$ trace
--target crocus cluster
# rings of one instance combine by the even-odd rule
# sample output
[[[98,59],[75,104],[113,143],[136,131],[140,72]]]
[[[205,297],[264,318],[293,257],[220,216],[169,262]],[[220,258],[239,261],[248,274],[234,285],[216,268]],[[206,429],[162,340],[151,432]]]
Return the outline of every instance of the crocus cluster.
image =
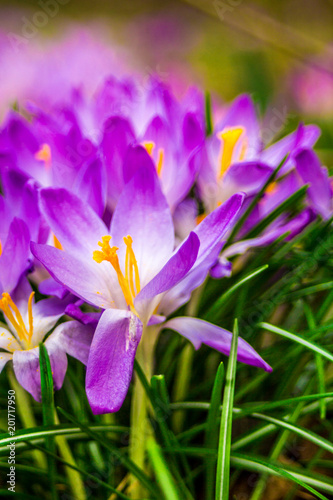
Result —
[[[133,77],[119,78],[110,75],[90,100],[76,88],[62,104],[50,105],[47,111],[37,100],[21,113],[11,110],[3,122],[0,137],[0,176],[3,195],[0,199],[0,285],[2,314],[0,369],[11,359],[18,382],[40,401],[39,344],[44,341],[50,357],[55,388],[60,389],[65,376],[68,354],[86,364],[86,392],[94,414],[118,411],[130,386],[137,346],[165,328],[176,331],[190,341],[197,350],[203,343],[225,354],[229,354],[232,335],[229,331],[200,319],[177,315],[177,310],[191,299],[192,292],[203,284],[209,274],[218,279],[231,273],[231,256],[244,253],[248,248],[268,244],[281,236],[292,238],[317,217],[328,218],[332,215],[332,191],[327,172],[312,149],[320,133],[315,126],[301,124],[296,131],[265,148],[262,141],[260,123],[250,96],[242,95],[235,100],[207,135],[204,98],[200,91],[194,88],[178,100],[164,83],[153,77],[139,84]],[[254,238],[246,238],[248,232],[303,185],[308,185],[307,198],[299,214],[283,213]],[[236,222],[282,162],[282,167],[245,222],[233,244],[222,249]],[[270,371],[270,367],[245,340],[239,338],[238,361]],[[47,296],[35,302],[34,295],[38,290],[38,297]]]

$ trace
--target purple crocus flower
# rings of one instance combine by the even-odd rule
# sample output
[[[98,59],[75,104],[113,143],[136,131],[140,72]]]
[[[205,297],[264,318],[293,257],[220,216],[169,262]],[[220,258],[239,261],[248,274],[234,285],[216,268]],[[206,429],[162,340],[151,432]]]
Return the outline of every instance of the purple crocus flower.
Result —
[[[29,123],[25,118],[14,112],[9,113],[0,135],[0,174],[2,179],[8,170],[13,170],[28,178],[34,179],[38,186],[64,186],[72,190],[89,203],[101,216],[104,212],[106,195],[105,186],[104,170],[96,148],[90,141],[83,136],[72,111],[65,109],[57,110],[51,115],[37,111],[33,123]]]
[[[231,225],[241,206],[243,195],[237,194],[211,214],[197,227],[179,247],[174,250],[174,229],[170,209],[162,193],[155,169],[146,166],[139,169],[125,186],[113,215],[110,231],[92,210],[72,194],[62,189],[45,189],[41,191],[41,206],[44,216],[52,229],[61,239],[64,251],[43,245],[32,243],[32,251],[48,270],[52,277],[82,299],[104,310],[96,329],[89,356],[85,388],[94,414],[117,411],[121,406],[126,395],[131,378],[136,350],[142,335],[149,335],[149,325],[163,323],[165,317],[189,299],[192,290],[202,283],[220,251],[222,245],[221,238]],[[192,318],[190,329],[187,318],[178,318],[170,327],[187,336],[197,348],[202,341],[226,353],[230,350],[231,333],[217,327]],[[269,366],[261,358],[244,340],[240,339],[238,356],[239,360],[270,370]]]
[[[52,329],[63,314],[67,303],[54,298],[45,299],[35,303],[34,294],[26,278],[22,279],[12,294],[4,292],[0,301],[0,309],[7,324],[0,324],[0,348],[4,351],[0,353],[0,373],[7,362],[12,360],[14,372],[18,381],[37,401],[41,401],[41,392],[39,362],[39,345],[48,333]],[[49,354],[55,390],[61,389],[67,368],[67,353],[86,364],[94,329],[91,325],[83,325],[76,320],[59,324],[44,342]]]
[[[265,183],[272,172],[288,153],[288,157],[280,172],[280,176],[285,174],[296,167],[295,156],[301,148],[312,148],[320,133],[318,127],[311,125],[305,126],[301,124],[297,130],[265,149],[262,144],[260,126],[252,99],[247,95],[241,95],[236,99],[220,122],[215,127],[212,136],[208,138],[205,145],[197,155],[197,161],[202,165],[199,172],[198,181],[199,193],[208,213],[233,194],[241,190],[249,196],[256,194]]]

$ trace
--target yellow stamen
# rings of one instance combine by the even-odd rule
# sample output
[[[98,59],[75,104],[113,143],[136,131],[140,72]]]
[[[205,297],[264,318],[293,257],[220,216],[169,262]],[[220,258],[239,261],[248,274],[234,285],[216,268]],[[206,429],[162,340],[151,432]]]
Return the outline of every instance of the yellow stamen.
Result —
[[[140,283],[139,272],[137,262],[132,246],[133,241],[130,235],[123,238],[126,246],[126,260],[128,261],[129,269],[130,286],[132,291],[133,297],[140,292]],[[136,294],[134,290],[133,269],[134,269],[135,284]]]
[[[110,262],[117,274],[118,281],[126,301],[127,305],[134,309],[134,305],[133,301],[135,297],[140,290],[140,283],[138,267],[135,255],[132,246],[133,241],[131,236],[124,237],[124,241],[126,246],[125,265],[125,277],[121,271],[117,253],[118,247],[111,247],[110,244],[111,236],[102,236],[102,241],[97,243],[101,248],[101,250],[97,250],[93,252],[93,259],[98,263],[105,261]]]
[[[63,248],[61,244],[55,235],[53,235],[53,237],[54,247],[58,249],[63,250]]]
[[[244,131],[243,127],[232,127],[221,130],[223,131],[217,134],[217,136],[221,141],[220,168],[219,175],[220,179],[225,173],[228,169],[232,162],[234,150],[236,145]],[[241,154],[245,154],[243,151]]]
[[[277,188],[277,182],[271,182],[267,187],[265,192],[268,194],[272,194],[276,192]]]
[[[152,141],[144,141],[142,144],[143,146],[146,150],[150,156],[152,156],[153,150],[155,147],[155,143]]]
[[[45,167],[49,168],[51,165],[51,150],[49,145],[45,143],[44,143],[39,150],[35,153],[35,157],[36,159],[44,162],[45,163]]]
[[[164,161],[164,149],[159,147],[158,152],[158,156],[156,165],[156,169],[159,176],[160,175],[163,167]],[[153,156],[153,151],[155,147],[155,143],[152,141],[144,141],[142,144],[143,146],[151,157]]]
[[[14,328],[18,336],[19,340],[24,341],[31,339],[28,333],[24,323],[20,312],[16,305],[13,301],[8,293],[3,293],[0,302],[0,308]]]
[[[158,151],[158,159],[156,167],[158,175],[160,176],[163,167],[164,161],[164,149],[162,148],[161,147]]]
[[[2,248],[1,239],[0,242],[0,257],[2,254]]]
[[[28,309],[29,327],[29,340],[31,340],[33,333],[33,320],[32,307],[32,303],[35,292],[31,292],[31,293],[28,300]]]
[[[196,218],[196,222],[197,226],[199,224],[206,218],[207,214],[205,212],[202,214],[197,216]]]

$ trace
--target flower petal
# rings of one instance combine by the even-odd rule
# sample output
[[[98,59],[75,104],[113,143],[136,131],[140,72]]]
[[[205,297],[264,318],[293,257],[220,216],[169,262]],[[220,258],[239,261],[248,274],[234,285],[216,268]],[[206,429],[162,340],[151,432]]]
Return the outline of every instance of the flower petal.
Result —
[[[132,376],[133,366],[136,350],[142,334],[142,324],[138,318],[128,311],[107,309],[103,314],[100,320],[94,335],[90,351],[87,368],[86,383],[86,391],[90,405],[94,414],[108,413],[118,411],[125,399]]]
[[[46,188],[41,190],[40,195],[40,204],[42,212],[47,222],[65,250],[77,256],[83,256],[92,258],[92,253],[96,248],[98,242],[102,236],[108,234],[108,230],[102,221],[89,205],[65,189]]]
[[[64,286],[75,295],[98,307],[104,308],[111,304],[112,300],[111,296],[97,263],[92,260],[89,266],[87,262],[78,259],[68,253],[50,246],[38,244],[31,242],[31,250],[33,254],[45,267],[53,278],[59,283]]]
[[[82,362],[82,363],[87,364],[91,344],[95,329],[92,325],[84,325],[76,321],[69,321],[59,325],[45,343],[49,349],[50,344],[58,344],[66,353]]]
[[[308,183],[310,186],[308,190],[308,195],[313,205],[314,209],[316,209],[322,217],[327,218],[332,214],[332,191],[327,171],[325,168],[321,167],[320,160],[312,150],[308,149],[304,149],[297,154],[296,159],[296,168],[304,183]]]
[[[111,226],[112,243],[119,248],[118,254],[120,262],[125,262],[125,246],[123,240],[124,236],[130,235],[133,240],[133,248],[138,264],[141,286],[142,287],[162,268],[172,253],[174,246],[174,230],[170,210],[160,187],[158,177],[154,170],[143,165],[125,186],[119,200],[112,219]]]
[[[200,244],[199,239],[195,233],[191,232],[189,236],[185,241],[176,251],[162,269],[140,292],[135,299],[134,304],[140,315],[144,316],[146,315],[150,316],[155,308],[155,304],[151,302],[153,298],[177,285],[187,274],[193,266],[197,257]],[[144,311],[145,305],[149,305],[149,310]],[[144,304],[147,300],[148,304]]]
[[[14,218],[10,226],[8,236],[4,245],[3,251],[0,257],[0,292],[11,292],[16,286],[23,272],[28,268],[29,262],[28,258],[29,254],[29,250],[30,234],[27,226],[21,219]]]
[[[28,350],[15,351],[13,355],[13,366],[16,377],[21,386],[32,395],[36,401],[41,401],[41,385],[40,378],[39,355],[39,347]],[[51,368],[53,376],[54,388],[56,390],[60,389],[63,383],[67,368],[67,357],[65,353],[59,345],[51,341],[52,334],[45,344],[47,348],[50,359]]]
[[[229,356],[232,337],[232,333],[224,329],[200,319],[185,317],[178,317],[169,321],[165,324],[165,328],[169,328],[178,332],[183,336],[192,342],[192,343],[197,350],[201,345],[203,343]],[[239,337],[238,342],[238,361],[254,366],[262,368],[266,371],[272,371],[271,367],[267,364],[251,346],[243,339]]]

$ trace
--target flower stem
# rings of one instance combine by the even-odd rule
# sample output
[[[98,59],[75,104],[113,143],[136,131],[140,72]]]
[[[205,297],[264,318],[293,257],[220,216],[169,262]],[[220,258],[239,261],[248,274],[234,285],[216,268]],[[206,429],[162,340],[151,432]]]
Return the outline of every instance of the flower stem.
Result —
[[[134,373],[134,383],[132,399],[131,414],[130,441],[129,454],[130,458],[140,469],[145,470],[145,459],[147,438],[152,432],[148,415],[149,405],[148,397],[137,375]],[[136,353],[136,358],[142,369],[149,382],[153,372],[153,360],[154,350],[157,338],[159,332],[159,328],[155,326],[144,327],[142,337]],[[147,497],[147,493],[134,475],[131,478],[130,490],[131,498],[137,499]]]

